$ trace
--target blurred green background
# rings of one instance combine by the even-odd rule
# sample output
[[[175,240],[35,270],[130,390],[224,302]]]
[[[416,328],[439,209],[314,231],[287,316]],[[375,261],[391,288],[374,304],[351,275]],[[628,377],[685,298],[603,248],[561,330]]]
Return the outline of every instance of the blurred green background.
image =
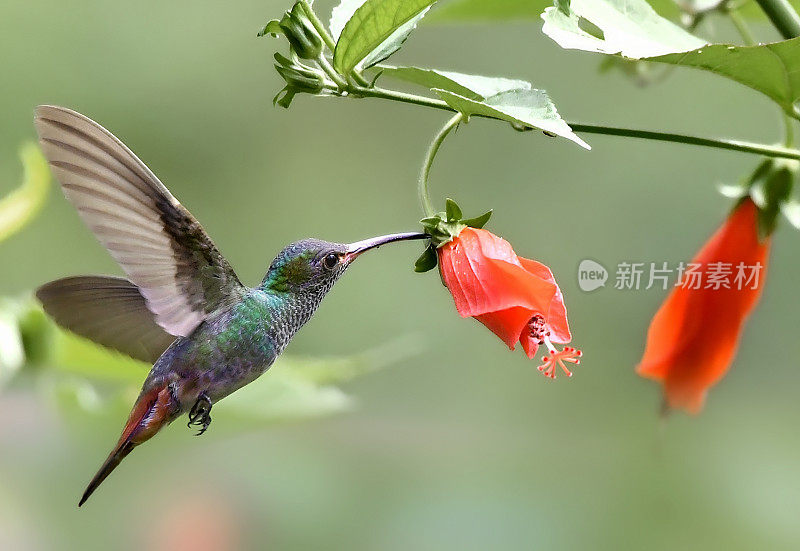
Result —
[[[649,321],[664,291],[578,290],[576,272],[579,260],[592,257],[613,271],[618,262],[688,260],[724,216],[730,204],[715,192],[715,184],[735,181],[758,163],[755,156],[584,134],[593,151],[534,133],[520,134],[497,122],[474,120],[447,141],[435,165],[431,183],[439,201],[452,195],[468,214],[495,208],[490,228],[511,241],[518,253],[550,264],[565,292],[575,339],[586,358],[572,379],[545,380],[519,350],[512,354],[477,322],[459,319],[435,272],[418,276],[410,270],[420,246],[402,244],[363,258],[342,280],[289,348],[292,355],[349,355],[408,334],[424,351],[345,386],[359,407],[341,416],[286,424],[248,423],[220,414],[202,439],[178,423],[130,457],[81,511],[75,505],[80,494],[118,435],[130,402],[88,411],[57,406],[48,376],[20,378],[0,394],[0,549],[422,549],[797,549],[800,545],[800,449],[795,422],[800,414],[796,296],[797,235],[784,225],[776,234],[769,281],[731,372],[711,393],[701,416],[658,419],[659,388],[633,374]],[[273,108],[270,100],[282,85],[270,58],[283,42],[254,37],[262,24],[290,6],[286,0],[135,2],[5,1],[0,26],[0,196],[20,183],[19,143],[33,138],[32,111],[40,102],[68,106],[91,116],[123,139],[199,219],[247,284],[259,281],[274,254],[286,243],[307,236],[347,241],[393,231],[414,230],[420,214],[414,187],[428,139],[446,119],[446,114],[378,100],[350,101],[299,96],[290,110]],[[678,69],[660,86],[640,89],[620,72],[598,74],[599,56],[562,50],[541,34],[539,21],[517,23],[421,26],[393,62],[523,78],[548,91],[565,119],[772,142],[781,138],[776,109],[758,93],[706,73]],[[21,232],[0,244],[0,295],[21,296],[43,282],[69,274],[121,273],[56,188],[41,214]],[[726,22],[711,20],[701,32],[734,38]],[[765,26],[754,27],[762,40],[778,38]],[[331,2],[318,2],[317,12],[327,17]]]

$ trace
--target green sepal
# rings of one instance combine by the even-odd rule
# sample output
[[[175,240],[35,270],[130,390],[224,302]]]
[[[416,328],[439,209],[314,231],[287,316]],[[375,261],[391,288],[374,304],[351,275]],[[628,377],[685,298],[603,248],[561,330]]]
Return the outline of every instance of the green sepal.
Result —
[[[272,37],[276,37],[280,34],[283,34],[283,30],[280,26],[280,21],[276,19],[271,20],[258,32],[257,37],[262,37],[267,35],[271,35]]]
[[[490,210],[480,216],[469,219],[465,219],[460,222],[467,226],[480,229],[484,227],[491,217],[494,211],[490,209]]]
[[[435,246],[431,244],[425,250],[416,261],[414,268],[415,272],[422,273],[429,271],[435,268],[438,263],[438,259]]]
[[[295,95],[298,93],[320,94],[324,89],[324,74],[316,69],[303,65],[298,61],[294,61],[278,53],[274,53],[274,58],[277,62],[274,66],[276,70],[286,82],[286,86],[273,98],[273,105],[280,105],[281,107],[288,108]]]
[[[727,197],[738,199],[737,205],[748,196],[758,208],[758,233],[761,240],[765,239],[773,233],[777,225],[778,216],[783,213],[792,224],[800,230],[800,206],[791,198],[794,179],[800,165],[797,161],[792,161],[780,159],[764,159],[751,174],[738,184],[732,185],[720,186],[720,192]]]
[[[284,35],[290,44],[291,51],[302,59],[315,59],[322,53],[323,47],[322,39],[308,18],[303,7],[298,2],[279,20],[272,20],[267,23],[256,36],[261,37],[269,34],[275,38],[280,34]]]
[[[279,106],[288,109],[296,94],[296,92],[287,86],[280,90],[273,98],[272,102],[274,106]]]
[[[466,227],[482,228],[488,221],[492,214],[491,210],[480,216],[468,219],[463,219],[463,213],[461,209],[454,200],[447,198],[445,211],[439,212],[431,216],[424,218],[420,221],[424,229],[431,237],[431,243],[434,247],[438,248],[451,241]]]
[[[446,216],[448,222],[455,222],[460,221],[463,215],[461,210],[457,203],[448,197],[446,200],[446,206],[445,210]]]
[[[297,2],[290,11],[286,13],[280,24],[294,52],[302,59],[316,59],[322,53],[324,45],[321,37],[309,20],[303,7]]]
[[[773,233],[777,225],[778,216],[781,212],[783,203],[787,201],[791,195],[793,180],[793,171],[784,163],[776,162],[774,170],[764,178],[759,178],[750,189],[750,196],[755,204],[759,207],[758,212],[758,226],[760,239],[765,239]]]

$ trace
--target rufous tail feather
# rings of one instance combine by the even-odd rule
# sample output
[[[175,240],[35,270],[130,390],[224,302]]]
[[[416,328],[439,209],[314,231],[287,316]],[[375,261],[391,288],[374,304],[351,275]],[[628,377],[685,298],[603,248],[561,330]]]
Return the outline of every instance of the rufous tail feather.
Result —
[[[166,385],[151,390],[141,395],[134,406],[120,438],[116,446],[88,485],[79,502],[78,507],[82,506],[97,488],[133,449],[153,436],[166,424],[171,420],[171,413],[178,407]]]

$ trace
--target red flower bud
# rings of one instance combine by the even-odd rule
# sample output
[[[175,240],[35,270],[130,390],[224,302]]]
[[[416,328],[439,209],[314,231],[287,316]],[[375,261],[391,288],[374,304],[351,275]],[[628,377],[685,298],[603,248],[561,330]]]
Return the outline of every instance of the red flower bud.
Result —
[[[698,413],[702,407],[707,390],[723,377],[732,362],[744,323],[759,298],[765,277],[767,259],[770,246],[770,239],[758,240],[758,209],[749,197],[741,203],[693,259],[698,271],[705,273],[721,263],[731,268],[732,280],[727,287],[706,282],[699,286],[686,284],[686,275],[671,292],[654,317],[649,328],[645,351],[637,370],[640,375],[657,380],[664,386],[665,404],[671,408],[681,408],[691,413]],[[738,279],[740,272],[744,267],[751,268],[746,282]]]
[[[517,256],[508,242],[485,230],[467,227],[452,240],[437,250],[442,280],[453,296],[458,313],[463,317],[474,317],[498,336],[513,350],[519,341],[529,358],[533,358],[540,344],[546,345],[549,352],[538,369],[548,377],[555,378],[555,367],[560,366],[567,375],[572,375],[563,362],[579,364],[581,351],[568,347],[559,352],[552,343],[569,343],[571,338],[562,294],[549,268],[541,263]]]

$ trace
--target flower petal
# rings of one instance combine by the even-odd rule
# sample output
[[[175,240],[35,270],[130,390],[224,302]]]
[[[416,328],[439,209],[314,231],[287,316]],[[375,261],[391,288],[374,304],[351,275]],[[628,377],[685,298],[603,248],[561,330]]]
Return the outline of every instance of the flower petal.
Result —
[[[549,338],[554,342],[563,344],[571,342],[572,338],[568,323],[566,309],[562,294],[549,267],[536,261],[522,257],[518,257],[521,264],[526,270],[540,278],[553,283],[556,287],[556,291],[550,306],[549,311],[544,314],[551,333]]]
[[[681,286],[674,288],[653,319],[649,329],[645,351],[637,370],[640,375],[662,381],[669,406],[697,413],[701,408],[708,389],[720,380],[732,362],[744,323],[758,300],[765,279],[770,240],[759,242],[757,227],[757,206],[747,198],[733,213],[697,254],[693,261],[701,265],[701,271],[708,274],[709,264],[720,262],[737,266],[740,262],[745,266],[762,266],[757,285],[740,288],[731,282],[730,288],[708,288],[692,289]]]
[[[487,238],[478,233],[490,233],[466,227],[456,239],[438,249],[442,279],[452,294],[459,314],[464,317],[475,316],[521,306],[543,314],[548,311],[557,286],[530,273],[521,266],[515,255],[512,262],[508,260],[509,251],[504,240]]]
[[[503,260],[510,263],[520,265],[519,258],[508,241],[486,230],[468,227],[460,233],[459,237],[467,242],[480,248],[482,256],[497,260]]]
[[[488,328],[505,342],[509,349],[514,350],[517,342],[523,342],[521,336],[526,328],[532,314],[531,310],[523,307],[516,307],[503,310],[479,315],[474,317]]]
[[[529,359],[533,359],[535,356],[539,346],[539,341],[535,338],[534,338],[530,332],[522,331],[519,338],[519,341]]]

